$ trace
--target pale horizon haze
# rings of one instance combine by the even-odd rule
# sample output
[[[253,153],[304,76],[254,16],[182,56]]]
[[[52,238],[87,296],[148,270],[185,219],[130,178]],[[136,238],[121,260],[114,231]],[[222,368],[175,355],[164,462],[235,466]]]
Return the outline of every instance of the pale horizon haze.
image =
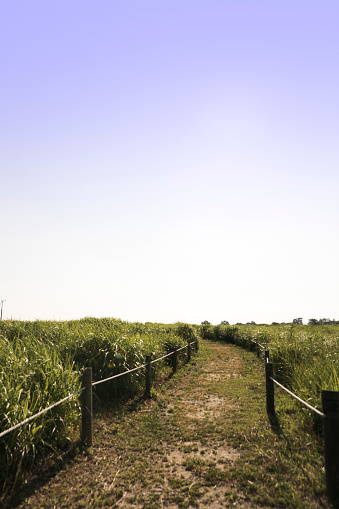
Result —
[[[119,318],[130,321],[210,323],[231,322],[289,322],[296,318],[339,318],[339,234],[339,5],[338,1],[292,0],[179,0],[89,0],[17,1],[0,3],[0,66],[1,72],[0,121],[0,300],[4,300],[3,319],[69,320],[87,316]]]

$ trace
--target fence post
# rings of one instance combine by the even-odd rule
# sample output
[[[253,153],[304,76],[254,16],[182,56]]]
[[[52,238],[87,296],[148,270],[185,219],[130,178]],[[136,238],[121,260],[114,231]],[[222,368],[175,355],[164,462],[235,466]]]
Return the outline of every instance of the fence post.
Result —
[[[324,441],[325,463],[326,489],[328,498],[335,508],[339,508],[339,391],[322,390],[322,409],[326,417],[323,418],[324,426]]]
[[[83,374],[82,381],[82,387],[86,388],[83,392],[82,405],[82,426],[81,439],[82,443],[88,445],[92,445],[93,423],[93,416],[92,393],[92,367],[86,367]]]
[[[257,341],[255,344],[255,347],[258,359],[260,356],[260,349],[259,344]]]
[[[173,373],[176,373],[177,369],[177,362],[178,352],[176,347],[175,350],[173,352],[173,359],[172,357],[173,365]]]
[[[268,362],[267,361],[265,365],[266,375],[266,404],[267,414],[273,416],[275,415],[274,394],[274,383],[271,379],[271,376],[273,379],[273,363]]]
[[[199,350],[199,342],[197,338],[196,340],[196,352],[200,351]]]
[[[188,340],[187,343],[187,362],[190,362],[191,358],[191,347],[190,340]]]
[[[269,362],[269,350],[265,350],[265,363]]]
[[[146,390],[145,394],[147,397],[151,397],[151,357],[150,355],[146,355]]]

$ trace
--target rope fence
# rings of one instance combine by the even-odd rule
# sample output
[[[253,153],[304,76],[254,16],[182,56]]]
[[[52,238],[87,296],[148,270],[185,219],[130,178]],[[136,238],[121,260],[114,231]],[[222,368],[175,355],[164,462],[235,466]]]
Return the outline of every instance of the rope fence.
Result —
[[[274,378],[273,367],[273,363],[269,362],[269,351],[265,349],[266,398],[266,408],[268,416],[275,416],[275,400],[274,385],[278,386],[295,399],[312,411],[322,417],[323,425],[324,445],[325,467],[326,489],[328,498],[335,508],[339,508],[339,391],[321,390],[322,408],[322,412],[312,406],[281,384]]]
[[[84,391],[84,388],[82,388],[70,395],[57,402],[33,415],[23,421],[4,431],[0,433],[0,438],[4,436],[10,432],[24,425],[43,414],[64,402],[70,399],[80,393]]]
[[[278,382],[274,377],[273,368],[273,363],[270,362],[269,351],[266,347],[255,340],[249,338],[241,339],[238,343],[234,337],[226,337],[219,336],[221,340],[228,341],[256,353],[258,358],[263,358],[265,364],[266,386],[266,407],[267,413],[272,423],[276,422],[276,419],[271,420],[271,417],[276,417],[275,408],[275,394],[274,389],[276,385],[288,394],[310,410],[321,417],[323,426],[323,435],[325,466],[326,490],[329,501],[335,509],[339,509],[339,391],[321,390],[321,397],[322,411],[315,408]],[[206,336],[207,339],[215,339],[210,337]]]
[[[278,381],[271,377],[271,380],[282,389],[293,397],[300,402],[305,406],[322,417],[326,417],[326,415],[321,412],[317,409],[309,404],[305,401],[300,398],[296,395],[281,384]]]
[[[82,380],[82,387],[77,391],[73,393],[33,415],[27,418],[23,421],[0,433],[0,438],[15,430],[70,399],[79,394],[84,393],[82,405],[82,422],[81,441],[90,445],[92,442],[93,414],[92,405],[92,387],[131,373],[146,367],[146,394],[149,398],[151,394],[151,374],[150,365],[171,356],[173,357],[173,372],[177,371],[177,353],[187,348],[188,354],[188,361],[190,361],[191,355],[191,344],[195,344],[195,350],[198,351],[198,340],[192,343],[189,340],[186,345],[171,352],[161,357],[151,361],[151,356],[146,356],[146,364],[140,365],[129,370],[92,383],[92,368],[85,368]]]
[[[321,390],[322,412],[305,401],[281,384],[274,378],[273,365],[270,361],[268,349],[258,342],[252,339],[247,339],[247,341],[239,345],[256,353],[258,358],[263,358],[265,363],[266,385],[266,409],[269,417],[275,417],[275,399],[274,386],[276,385],[309,409],[318,415],[322,418],[323,426],[325,466],[326,488],[327,496],[334,508],[339,509],[339,391]]]

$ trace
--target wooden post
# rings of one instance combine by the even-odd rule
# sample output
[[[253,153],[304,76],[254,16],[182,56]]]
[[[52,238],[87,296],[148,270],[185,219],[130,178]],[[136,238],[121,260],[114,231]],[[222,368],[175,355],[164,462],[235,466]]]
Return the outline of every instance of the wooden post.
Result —
[[[269,350],[265,350],[265,363],[269,362]]]
[[[323,418],[324,428],[324,441],[325,463],[326,489],[328,498],[335,508],[339,508],[339,391],[322,390],[322,409],[326,417]]]
[[[173,365],[173,373],[176,373],[177,369],[177,364],[178,352],[176,347],[175,350],[173,352],[173,359],[172,357]]]
[[[148,355],[146,357],[146,391],[145,393],[146,397],[151,397],[151,357],[152,356]]]
[[[260,347],[258,342],[256,342],[255,345],[255,347],[258,359],[260,356]]]
[[[83,374],[82,381],[82,387],[86,388],[83,392],[82,405],[82,426],[81,439],[82,443],[88,445],[92,445],[93,423],[93,415],[92,392],[92,367],[86,367]]]
[[[200,351],[199,350],[199,342],[197,338],[196,343],[196,352]]]
[[[266,402],[267,414],[273,416],[275,415],[274,394],[274,383],[271,379],[271,376],[273,379],[273,363],[268,362],[265,364],[266,374]]]
[[[191,347],[190,340],[188,340],[187,343],[187,362],[190,362],[191,358]]]

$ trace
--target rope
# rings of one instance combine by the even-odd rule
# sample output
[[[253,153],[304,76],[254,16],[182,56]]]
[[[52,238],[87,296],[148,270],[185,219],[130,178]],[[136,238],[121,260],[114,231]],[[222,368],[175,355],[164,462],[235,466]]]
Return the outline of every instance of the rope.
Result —
[[[144,367],[146,367],[146,363],[145,365],[141,365],[137,367],[127,371],[125,371],[116,375],[114,375],[105,379],[98,381],[92,383],[93,386],[97,385],[104,382],[114,379],[127,374],[135,371]]]
[[[92,385],[94,386],[107,381],[114,379],[132,372],[138,370],[138,369],[146,367],[146,364],[144,364],[132,369],[107,378],[96,382],[93,382]],[[170,352],[170,353],[163,356],[159,358],[153,360],[151,363],[152,364],[172,355],[173,355],[173,352]],[[179,349],[176,350],[178,351],[187,348],[187,344],[185,346]]]
[[[163,356],[152,361],[151,360],[151,364],[152,364],[163,359],[172,355],[173,355],[173,352],[170,352],[170,353]]]
[[[271,380],[288,393],[311,410],[323,417],[326,417],[326,415],[321,412],[320,411],[313,407],[303,400],[290,391],[274,379],[271,376],[270,378]]]
[[[259,343],[253,340],[250,340],[250,342],[254,344],[259,346],[261,349],[265,350],[265,347]]]
[[[9,429],[6,430],[0,433],[0,438],[10,432],[16,429],[29,422],[35,418],[50,410],[55,407],[73,397],[86,389],[83,387],[74,393],[66,397],[54,404],[32,416],[17,424]]]
[[[178,349],[177,348],[177,352],[178,352],[188,347],[186,346],[188,345],[186,345],[182,347]]]
[[[172,355],[173,355],[174,352],[169,352],[171,353],[167,354],[160,358],[156,359],[152,361],[151,360],[151,364],[161,360]],[[188,345],[186,345],[182,347],[175,350],[178,352],[188,347],[186,346]],[[190,343],[192,345],[197,342],[194,342]]]

